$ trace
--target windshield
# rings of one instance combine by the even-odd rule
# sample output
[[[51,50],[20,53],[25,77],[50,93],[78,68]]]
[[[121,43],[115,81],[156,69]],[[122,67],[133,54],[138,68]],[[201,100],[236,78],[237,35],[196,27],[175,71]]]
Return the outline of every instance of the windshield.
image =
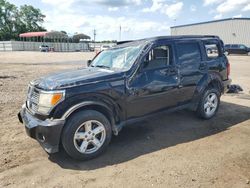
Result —
[[[110,69],[115,70],[122,70],[124,71],[129,70],[138,56],[142,48],[142,45],[136,45],[138,46],[133,46],[117,48],[109,49],[110,50],[103,51],[92,61],[91,66],[93,67],[97,67]]]

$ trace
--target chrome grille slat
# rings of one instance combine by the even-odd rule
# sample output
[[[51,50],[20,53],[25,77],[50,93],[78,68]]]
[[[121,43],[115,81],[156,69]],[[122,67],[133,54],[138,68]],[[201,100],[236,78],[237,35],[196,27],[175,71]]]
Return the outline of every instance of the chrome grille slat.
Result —
[[[35,88],[31,86],[29,86],[28,93],[27,102],[27,106],[29,110],[33,112],[37,112],[38,111],[39,95],[39,91]]]

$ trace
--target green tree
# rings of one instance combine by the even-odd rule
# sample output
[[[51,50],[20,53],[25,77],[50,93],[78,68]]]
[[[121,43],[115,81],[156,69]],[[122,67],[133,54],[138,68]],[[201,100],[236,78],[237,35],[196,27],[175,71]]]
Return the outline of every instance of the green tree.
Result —
[[[18,10],[16,6],[4,0],[0,0],[0,40],[8,40],[13,39],[17,37],[18,19]]]
[[[24,5],[20,7],[19,16],[20,14],[20,20],[21,22],[19,24],[21,32],[25,32],[40,31],[45,31],[45,29],[41,26],[44,21],[45,15],[42,14],[40,9],[34,8],[33,6],[29,5]]]
[[[67,34],[67,32],[65,31],[61,31],[61,33]]]
[[[20,38],[18,36],[20,33],[36,31],[47,31],[41,26],[44,21],[45,15],[42,14],[40,10],[29,5],[24,5],[20,7],[20,9],[13,4],[10,3],[5,0],[0,0],[0,40],[7,40],[16,39]]]

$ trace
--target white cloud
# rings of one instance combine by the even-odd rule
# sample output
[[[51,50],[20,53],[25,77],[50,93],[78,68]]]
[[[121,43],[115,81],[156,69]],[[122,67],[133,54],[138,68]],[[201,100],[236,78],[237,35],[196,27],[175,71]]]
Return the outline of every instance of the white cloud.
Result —
[[[222,18],[222,14],[218,14],[214,16],[214,19],[221,19]]]
[[[219,19],[224,15],[229,13],[233,13],[243,11],[249,11],[250,9],[250,0],[203,0],[204,3],[202,4],[205,6],[214,5],[212,6],[216,5],[215,8],[214,10],[213,8],[213,12],[217,14],[213,17],[216,19]]]
[[[183,2],[178,2],[171,4],[167,4],[167,1],[165,0],[152,0],[152,6],[148,8],[145,8],[141,11],[146,12],[154,12],[158,11],[165,14],[170,18],[176,18],[179,14],[181,11],[183,7]]]
[[[242,16],[242,14],[238,14],[238,15],[233,16],[233,18],[241,18]]]
[[[85,33],[91,36],[95,28],[97,32],[97,40],[110,39],[118,39],[119,28],[121,24],[122,28],[122,31],[127,33],[128,37],[133,38],[138,38],[147,37],[146,33],[156,33],[161,32],[166,33],[169,31],[169,27],[167,23],[156,22],[152,21],[144,20],[139,20],[134,18],[122,17],[114,17],[103,15],[86,15],[71,13],[66,13],[62,14],[60,11],[46,12],[46,15],[48,15],[45,20],[45,25],[48,30],[64,30],[72,34],[76,32],[81,33]]]
[[[66,8],[70,7],[75,1],[76,0],[41,0],[42,2],[43,3],[48,4],[55,7]]]
[[[191,5],[190,7],[190,11],[193,12],[194,12],[198,9],[197,8],[195,5]]]
[[[203,5],[206,6],[212,5],[215,4],[219,3],[223,0],[203,0]]]
[[[110,7],[109,6],[108,11],[118,11],[120,9],[117,7]]]
[[[114,7],[126,6],[131,5],[140,5],[142,2],[142,0],[92,0],[92,2],[94,2],[98,4],[102,4],[107,6]]]
[[[82,5],[83,0],[59,0],[55,1],[51,0],[40,0],[44,3],[50,5],[50,9],[46,11],[43,11],[46,16],[44,26],[48,30],[64,30],[70,34],[74,34],[76,32],[80,33],[84,33],[92,37],[93,37],[93,30],[96,29],[97,35],[97,40],[115,39],[119,39],[119,28],[121,24],[122,30],[122,39],[131,39],[142,38],[157,35],[163,35],[169,33],[169,27],[168,23],[156,20],[147,19],[142,17],[126,14],[121,14],[121,16],[109,16],[112,11],[126,10],[130,10],[130,6],[137,6],[141,4],[143,0],[94,0],[90,2],[86,2],[87,9],[95,8],[97,4],[100,11],[89,11],[87,12],[79,8],[79,5]],[[167,14],[170,17],[177,15],[182,7],[183,3],[174,3],[164,7],[164,9],[161,8],[161,13]],[[110,11],[107,16],[105,11]],[[101,6],[106,6],[102,9]]]
[[[246,5],[242,10],[243,11],[250,11],[250,3]]]
[[[241,9],[245,6],[250,3],[250,0],[227,0],[225,1],[218,6],[216,10],[217,10],[217,12],[222,14],[225,13],[231,12]]]
[[[173,4],[165,7],[165,14],[169,16],[168,17],[172,18],[176,18],[181,11],[183,6],[183,2],[179,2],[174,4]]]
[[[165,7],[165,0],[152,0],[152,4],[153,3],[151,7],[147,8],[145,8],[144,7],[143,12],[154,12],[160,10],[164,5]]]

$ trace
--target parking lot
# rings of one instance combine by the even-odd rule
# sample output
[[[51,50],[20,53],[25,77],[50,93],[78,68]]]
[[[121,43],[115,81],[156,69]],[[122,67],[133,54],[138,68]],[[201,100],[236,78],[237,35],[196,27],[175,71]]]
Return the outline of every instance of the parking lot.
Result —
[[[228,56],[231,64],[231,76],[234,84],[238,84],[245,90],[239,94],[227,94],[222,97],[219,111],[216,117],[207,121],[199,119],[192,112],[182,111],[154,118],[123,129],[119,136],[113,138],[107,152],[96,159],[84,162],[75,161],[66,156],[63,152],[49,156],[39,145],[36,141],[31,139],[26,135],[23,125],[18,122],[17,114],[24,102],[29,81],[42,75],[66,69],[73,69],[85,66],[86,61],[95,55],[92,53],[83,52],[71,53],[11,52],[0,52],[0,175],[0,187],[6,186],[13,187],[83,187],[87,186],[96,187],[205,187],[250,187],[250,56]]]

